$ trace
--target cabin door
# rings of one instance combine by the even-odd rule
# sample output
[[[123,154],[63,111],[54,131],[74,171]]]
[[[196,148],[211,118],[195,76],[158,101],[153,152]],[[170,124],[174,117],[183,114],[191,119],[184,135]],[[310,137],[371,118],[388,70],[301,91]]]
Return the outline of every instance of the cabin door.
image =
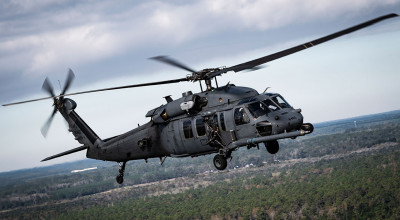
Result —
[[[196,155],[201,154],[205,152],[208,152],[213,149],[208,145],[207,146],[207,141],[206,128],[204,120],[201,116],[196,118],[190,118],[182,119],[181,122],[181,131],[183,143],[185,147],[188,154],[191,155]]]
[[[174,156],[187,155],[187,151],[185,146],[184,145],[182,138],[179,134],[181,130],[180,125],[181,124],[180,121],[173,121],[168,124],[168,143],[172,149],[173,154],[171,155]]]
[[[227,146],[232,142],[236,140],[235,129],[234,124],[232,123],[233,119],[231,116],[231,111],[225,111],[223,112],[218,112],[214,117],[214,118],[218,118],[219,130],[220,131],[221,139],[223,143],[223,145]]]

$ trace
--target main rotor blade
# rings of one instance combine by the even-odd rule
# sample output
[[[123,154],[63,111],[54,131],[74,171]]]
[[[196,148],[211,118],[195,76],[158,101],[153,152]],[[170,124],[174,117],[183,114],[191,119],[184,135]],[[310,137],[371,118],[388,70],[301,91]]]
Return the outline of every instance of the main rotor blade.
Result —
[[[116,87],[107,88],[87,91],[79,92],[67,94],[63,94],[56,96],[42,98],[24,101],[6,104],[1,105],[3,106],[7,106],[31,102],[43,100],[57,98],[62,97],[75,95],[82,94],[98,92],[105,91],[122,89],[138,87],[142,87],[149,86],[167,84],[176,83],[186,81],[190,81],[189,79],[185,78],[179,78],[181,79],[177,79],[162,81],[154,82],[138,84],[129,85]]]
[[[65,94],[65,93],[68,89],[73,81],[75,77],[75,76],[72,70],[70,69],[69,69],[66,81],[63,89],[61,93],[62,95]]]
[[[151,59],[166,63],[171,65],[188,71],[192,73],[195,73],[198,72],[194,70],[181,63],[166,56],[158,56],[154,57],[148,58]]]
[[[41,131],[42,135],[45,137],[46,137],[51,124],[55,114],[57,113],[57,108],[54,107],[52,114],[50,116],[44,125],[42,126]]]
[[[73,93],[62,95],[56,96],[56,98],[60,97],[76,95],[81,94],[91,93],[105,91],[122,89],[138,87],[142,87],[149,86],[167,84],[176,83],[186,81],[190,81],[189,79],[185,78],[181,78],[179,79],[178,79],[162,81],[147,83],[138,84],[130,85],[115,87],[101,89],[85,91],[81,92]]]
[[[349,28],[345,29],[323,37],[317,39],[285,50],[269,55],[253,60],[243,63],[211,73],[208,78],[212,78],[218,76],[224,73],[231,71],[237,72],[248,69],[251,69],[262,64],[275,60],[283,57],[309,48],[328,41],[339,37],[367,27],[384,20],[398,16],[397,14],[391,13],[365,22]]]
[[[48,77],[47,76],[42,86],[42,90],[46,91],[51,97],[54,97],[55,96],[53,87],[52,86],[50,82],[49,81]]]
[[[9,106],[14,105],[27,103],[32,102],[39,101],[43,100],[52,99],[58,96],[54,96],[50,97],[47,97],[35,99],[23,101],[11,103],[1,105],[4,106]]]

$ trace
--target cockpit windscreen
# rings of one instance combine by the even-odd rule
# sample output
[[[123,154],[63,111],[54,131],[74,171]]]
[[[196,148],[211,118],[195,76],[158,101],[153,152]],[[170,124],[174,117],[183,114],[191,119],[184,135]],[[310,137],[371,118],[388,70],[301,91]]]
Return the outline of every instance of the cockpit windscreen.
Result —
[[[280,109],[274,102],[269,99],[265,99],[265,100],[261,102],[266,106],[266,110],[267,109],[270,111],[275,111]]]
[[[282,98],[284,97],[282,97],[280,95],[270,98],[278,105],[282,108],[289,108],[291,107],[288,102],[285,102],[287,101]]]
[[[249,111],[255,119],[256,118],[257,118],[270,112],[264,105],[259,102],[254,102],[252,103],[247,105],[247,107]]]

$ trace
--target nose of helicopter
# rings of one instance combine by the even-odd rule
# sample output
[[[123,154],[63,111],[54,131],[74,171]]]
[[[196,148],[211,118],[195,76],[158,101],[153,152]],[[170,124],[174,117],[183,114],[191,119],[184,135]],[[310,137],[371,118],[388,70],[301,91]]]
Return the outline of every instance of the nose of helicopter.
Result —
[[[302,124],[303,124],[303,117],[300,109],[290,109],[292,110],[286,111],[281,113],[279,117],[281,118],[276,121],[281,121],[283,127],[285,127],[285,129],[283,130],[289,131],[298,130],[300,129]]]
[[[267,133],[271,134],[275,134],[292,131],[300,130],[303,123],[303,116],[300,109],[287,109],[283,110],[274,112],[259,118],[256,123],[257,130],[267,130],[270,132],[261,132],[267,135]]]
[[[292,130],[299,130],[301,127],[303,123],[303,115],[301,113],[301,109],[296,109],[292,112],[293,116],[291,121],[293,123],[292,126],[293,124]]]

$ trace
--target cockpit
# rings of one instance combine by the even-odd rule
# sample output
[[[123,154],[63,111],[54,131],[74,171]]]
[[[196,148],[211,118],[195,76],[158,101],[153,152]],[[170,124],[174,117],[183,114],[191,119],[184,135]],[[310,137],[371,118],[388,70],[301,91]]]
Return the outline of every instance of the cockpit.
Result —
[[[259,135],[266,136],[273,134],[277,134],[288,131],[298,130],[303,122],[303,118],[299,111],[294,109],[281,95],[274,93],[268,93],[245,99],[238,103],[240,105],[234,109],[234,115],[235,125],[238,126],[253,122]]]
[[[258,101],[252,102],[246,105],[246,106],[251,114],[255,119],[263,115],[265,115],[271,112],[287,108],[292,108],[289,104],[283,97],[278,94],[275,94],[261,101]]]

